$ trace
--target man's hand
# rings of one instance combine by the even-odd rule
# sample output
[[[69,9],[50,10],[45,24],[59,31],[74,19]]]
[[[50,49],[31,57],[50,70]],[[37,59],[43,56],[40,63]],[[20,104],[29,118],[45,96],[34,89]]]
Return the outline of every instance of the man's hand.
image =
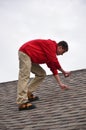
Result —
[[[59,71],[61,71],[64,75],[65,77],[69,77],[71,73],[70,71],[66,71],[62,68],[60,68]]]
[[[71,73],[71,72],[64,71],[66,72],[63,73],[65,77],[69,77]]]
[[[70,87],[64,84],[60,81],[60,78],[58,74],[56,75],[55,76],[55,77],[58,83],[62,90],[63,89],[64,90],[65,89],[66,90],[70,88]]]
[[[60,84],[60,86],[62,90],[66,90],[70,89],[70,87],[64,84]]]

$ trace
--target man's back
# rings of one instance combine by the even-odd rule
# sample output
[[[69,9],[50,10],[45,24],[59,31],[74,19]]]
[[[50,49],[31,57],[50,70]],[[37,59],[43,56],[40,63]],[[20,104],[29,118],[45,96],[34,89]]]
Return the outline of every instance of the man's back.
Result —
[[[21,51],[25,53],[29,56],[30,56],[33,63],[39,63],[39,64],[43,63],[47,63],[48,60],[53,60],[50,58],[52,58],[56,57],[57,43],[56,42],[49,39],[50,40],[35,39],[37,40],[34,40],[27,42],[20,47],[19,51]]]

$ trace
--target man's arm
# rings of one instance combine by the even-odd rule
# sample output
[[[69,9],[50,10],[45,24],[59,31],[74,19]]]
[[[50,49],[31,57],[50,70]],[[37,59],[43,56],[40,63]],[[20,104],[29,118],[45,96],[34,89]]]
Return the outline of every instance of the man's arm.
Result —
[[[70,72],[68,71],[63,70],[63,68],[60,68],[59,71],[61,71],[64,75],[65,77],[69,77],[70,76]]]
[[[58,74],[56,75],[55,76],[55,77],[59,85],[62,89],[69,89],[69,86],[66,85],[62,83]],[[66,71],[61,67],[59,70],[60,71],[64,74],[65,77],[69,77],[70,76],[70,72]]]
[[[62,90],[63,89],[69,89],[69,87],[61,82],[59,75],[57,74],[58,75],[54,75],[54,76],[58,83]]]

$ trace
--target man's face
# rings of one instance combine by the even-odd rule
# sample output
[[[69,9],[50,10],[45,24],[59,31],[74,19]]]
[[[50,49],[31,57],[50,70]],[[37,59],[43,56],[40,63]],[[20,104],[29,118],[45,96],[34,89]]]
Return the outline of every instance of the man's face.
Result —
[[[57,51],[57,55],[63,55],[66,51],[61,47],[63,46],[58,46]]]

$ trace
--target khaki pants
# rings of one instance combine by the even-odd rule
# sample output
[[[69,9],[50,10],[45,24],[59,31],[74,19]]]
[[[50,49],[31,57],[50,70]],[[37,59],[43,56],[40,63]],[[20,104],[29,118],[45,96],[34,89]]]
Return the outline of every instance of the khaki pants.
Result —
[[[27,91],[28,93],[28,91],[32,93],[34,91],[37,89],[38,85],[40,85],[41,81],[42,82],[46,75],[45,71],[42,69],[42,67],[37,64],[31,62],[31,60],[29,56],[24,53],[19,51],[19,74],[18,80],[17,95],[17,104],[21,104],[27,102],[28,100]],[[30,72],[34,73],[35,74],[35,78],[29,83],[30,76]]]

